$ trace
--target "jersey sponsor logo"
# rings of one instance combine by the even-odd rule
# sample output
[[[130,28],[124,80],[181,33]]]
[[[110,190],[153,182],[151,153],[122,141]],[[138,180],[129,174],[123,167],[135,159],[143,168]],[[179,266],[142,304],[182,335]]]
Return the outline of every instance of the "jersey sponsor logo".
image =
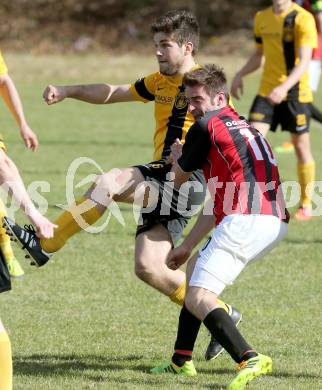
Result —
[[[184,92],[180,92],[176,97],[175,103],[175,107],[178,109],[182,109],[186,107],[188,105],[188,101],[186,97]]]
[[[242,129],[247,127],[249,126],[245,118],[241,120],[237,120],[225,121],[225,125],[226,125],[229,131],[234,130]]]
[[[160,95],[156,94],[155,97],[155,102],[161,104],[172,104],[173,102],[173,97],[169,96]]]

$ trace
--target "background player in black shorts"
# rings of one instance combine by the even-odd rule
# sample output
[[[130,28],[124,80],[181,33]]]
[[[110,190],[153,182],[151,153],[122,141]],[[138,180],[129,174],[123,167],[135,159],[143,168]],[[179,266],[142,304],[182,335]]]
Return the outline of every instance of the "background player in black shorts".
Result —
[[[298,178],[301,189],[300,206],[295,215],[298,220],[311,220],[312,203],[311,198],[311,184],[315,179],[315,163],[311,152],[309,130],[310,111],[308,106],[313,100],[312,92],[309,86],[308,68],[312,57],[312,51],[317,45],[317,33],[314,18],[310,13],[290,0],[272,0],[273,5],[257,13],[255,17],[254,29],[256,44],[256,49],[247,62],[235,76],[232,83],[231,92],[235,98],[239,98],[238,90],[243,90],[242,78],[260,67],[265,57],[265,62],[259,92],[254,101],[250,110],[250,119],[254,127],[258,129],[265,136],[269,129],[275,131],[279,123],[284,130],[291,132],[291,139],[294,146],[298,162]]]

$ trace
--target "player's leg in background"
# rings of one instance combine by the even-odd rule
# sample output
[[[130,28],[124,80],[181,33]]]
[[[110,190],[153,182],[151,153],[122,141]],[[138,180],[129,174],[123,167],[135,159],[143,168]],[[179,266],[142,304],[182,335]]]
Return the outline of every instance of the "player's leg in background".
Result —
[[[11,346],[9,337],[0,319],[0,390],[12,390],[12,365]]]
[[[292,134],[291,136],[297,158],[298,164],[298,178],[301,190],[300,205],[299,209],[295,215],[295,218],[299,220],[307,220],[311,219],[312,199],[311,201],[312,191],[312,184],[315,179],[315,162],[311,150],[310,140],[310,136],[309,131],[301,134]]]
[[[138,234],[136,238],[135,249],[135,272],[139,279],[143,281],[167,296],[175,302],[181,305],[183,304],[185,293],[185,273],[180,270],[173,271],[167,267],[166,262],[167,257],[172,247],[172,241],[168,231],[162,224],[157,224],[148,230]]]
[[[251,122],[252,127],[253,127],[259,131],[265,138],[269,130],[270,126],[269,124],[262,122],[257,122],[253,121],[255,122]]]

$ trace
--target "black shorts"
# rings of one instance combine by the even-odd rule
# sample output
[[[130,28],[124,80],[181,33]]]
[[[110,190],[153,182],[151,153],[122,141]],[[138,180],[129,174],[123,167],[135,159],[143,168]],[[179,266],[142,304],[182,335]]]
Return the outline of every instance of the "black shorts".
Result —
[[[0,293],[3,292],[7,291],[11,289],[11,282],[9,272],[1,250],[0,251]]]
[[[186,190],[181,192],[174,188],[171,176],[171,164],[167,164],[164,160],[159,160],[144,165],[134,166],[139,169],[150,188],[153,187],[158,195],[158,200],[157,204],[150,208],[142,208],[139,222],[136,233],[136,236],[150,229],[157,224],[162,224],[168,231],[171,237],[173,244],[181,237],[184,229],[195,210],[203,203],[206,193],[206,184],[202,170],[198,170],[194,172],[185,186]]]
[[[252,122],[260,122],[270,124],[270,130],[275,132],[279,124],[280,124],[283,131],[288,131],[294,134],[301,134],[309,131],[310,114],[309,105],[308,103],[301,103],[297,101],[284,101],[277,105],[272,105],[267,98],[257,95],[254,100],[250,110],[249,119]]]

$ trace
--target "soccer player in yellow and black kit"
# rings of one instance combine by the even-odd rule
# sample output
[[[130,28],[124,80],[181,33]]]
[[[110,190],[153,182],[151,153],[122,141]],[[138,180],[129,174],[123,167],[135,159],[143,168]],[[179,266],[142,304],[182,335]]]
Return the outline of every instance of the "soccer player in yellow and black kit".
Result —
[[[256,44],[256,49],[242,68],[234,77],[231,88],[232,96],[239,98],[239,89],[242,93],[243,84],[242,78],[260,67],[265,57],[265,62],[259,92],[254,101],[250,110],[250,119],[253,126],[259,130],[265,136],[270,128],[274,132],[280,123],[282,130],[291,132],[291,139],[294,146],[298,162],[298,175],[301,191],[300,206],[295,215],[297,220],[309,220],[311,216],[312,205],[311,198],[311,184],[315,178],[315,163],[311,151],[309,133],[309,125],[310,115],[309,104],[313,99],[309,83],[308,67],[312,56],[312,51],[317,45],[317,33],[314,19],[311,14],[290,0],[272,0],[272,6],[257,13],[255,17],[254,29]]]
[[[77,203],[80,215],[86,223],[91,225],[99,219],[112,200],[119,202],[134,203],[137,198],[144,198],[145,189],[143,183],[152,182],[158,186],[159,190],[153,207],[148,210],[142,209],[141,221],[137,229],[135,247],[135,273],[140,279],[167,296],[177,304],[183,305],[186,288],[185,273],[180,270],[172,271],[165,264],[169,252],[180,236],[189,219],[189,213],[183,214],[178,211],[178,191],[174,191],[172,199],[166,205],[161,200],[171,196],[169,186],[164,185],[172,166],[168,161],[171,145],[179,138],[183,143],[188,130],[194,122],[194,118],[188,111],[188,106],[182,83],[184,73],[197,66],[194,60],[194,55],[198,49],[199,37],[199,27],[194,15],[186,11],[172,11],[158,18],[152,26],[152,30],[159,71],[138,80],[132,84],[116,85],[104,84],[72,86],[48,86],[44,93],[44,99],[49,104],[57,103],[67,98],[72,98],[95,104],[106,104],[131,101],[154,102],[156,126],[154,136],[154,162],[110,171],[98,177],[95,184]],[[61,214],[55,222],[58,226],[52,239],[38,239],[32,232],[24,231],[17,225],[6,221],[9,228],[38,266],[45,264],[51,255],[61,249],[70,237],[82,229],[74,218],[72,209]],[[196,191],[189,192],[188,201],[188,208],[199,205],[203,202],[205,193],[205,181],[201,171],[195,171],[192,180],[198,183]],[[206,354],[207,360],[216,357],[223,348],[212,340]],[[241,320],[241,314],[229,305],[221,303],[230,314],[236,324]],[[139,197],[140,187],[144,194]]]

